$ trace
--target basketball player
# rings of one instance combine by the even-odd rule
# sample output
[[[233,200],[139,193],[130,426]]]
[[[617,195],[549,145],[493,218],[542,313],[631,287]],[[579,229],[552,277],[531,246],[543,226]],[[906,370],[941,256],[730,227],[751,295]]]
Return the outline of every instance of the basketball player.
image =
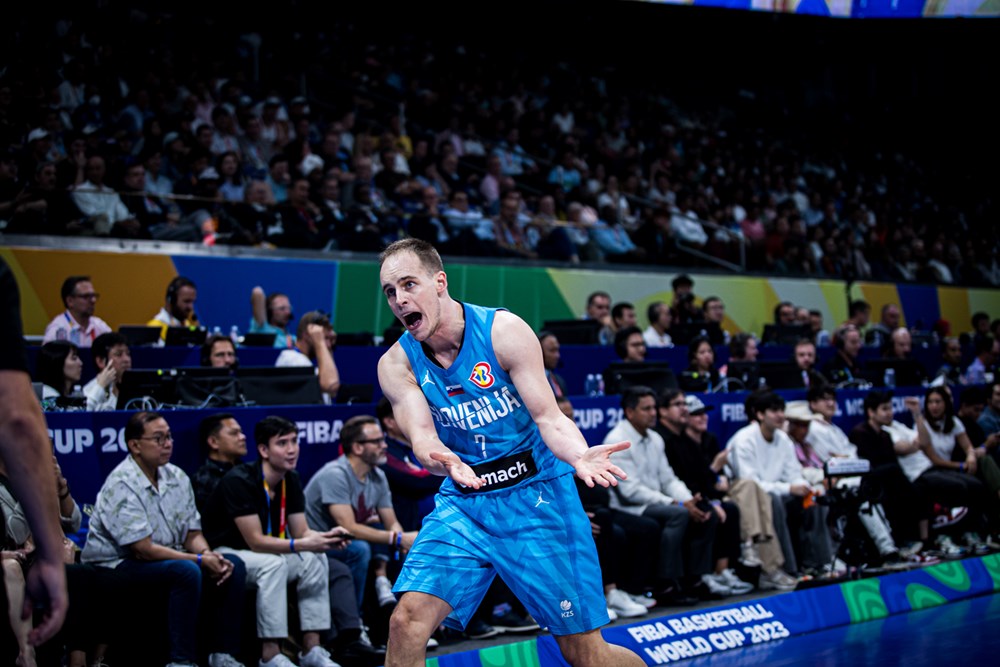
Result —
[[[539,624],[550,630],[571,666],[639,666],[645,663],[629,650],[605,643],[598,628],[608,622],[596,550],[571,474],[588,484],[615,485],[625,474],[609,460],[612,453],[630,446],[624,442],[589,448],[575,424],[562,414],[547,383],[539,343],[528,325],[512,313],[461,303],[449,297],[447,277],[437,251],[424,241],[408,239],[391,244],[381,255],[380,279],[383,292],[406,332],[379,362],[379,381],[396,418],[422,464],[433,473],[446,476],[432,512],[425,520],[394,588],[403,595],[391,619],[386,667],[416,667],[424,664],[426,641],[441,623],[460,629],[470,620],[496,573],[500,574]]]

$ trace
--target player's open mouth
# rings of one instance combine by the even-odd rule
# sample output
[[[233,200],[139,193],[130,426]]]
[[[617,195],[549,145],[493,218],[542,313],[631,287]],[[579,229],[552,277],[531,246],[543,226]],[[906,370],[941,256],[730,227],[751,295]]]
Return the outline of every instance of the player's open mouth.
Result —
[[[409,313],[403,316],[403,320],[406,328],[412,330],[418,327],[422,320],[422,315],[417,312],[412,312],[414,313]]]

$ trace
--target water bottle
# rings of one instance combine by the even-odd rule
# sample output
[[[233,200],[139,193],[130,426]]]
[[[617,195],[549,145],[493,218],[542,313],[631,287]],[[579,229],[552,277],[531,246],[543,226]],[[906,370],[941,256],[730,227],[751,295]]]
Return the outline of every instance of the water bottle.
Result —
[[[585,381],[585,394],[588,396],[596,396],[597,386],[596,379],[594,374],[588,374]]]
[[[603,374],[596,374],[596,396],[605,396],[605,384]]]
[[[884,386],[890,388],[894,388],[896,385],[895,369],[890,367],[884,371],[883,382]]]
[[[237,325],[233,325],[230,330],[230,334],[229,335],[234,345],[238,345],[239,341],[239,330]]]
[[[214,336],[218,335],[222,336],[221,327],[217,325],[213,327],[212,331],[212,335]]]

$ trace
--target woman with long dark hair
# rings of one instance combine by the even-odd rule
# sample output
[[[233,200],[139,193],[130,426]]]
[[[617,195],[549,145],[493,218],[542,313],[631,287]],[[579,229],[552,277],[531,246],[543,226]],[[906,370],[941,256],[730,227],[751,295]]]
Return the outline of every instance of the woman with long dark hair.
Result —
[[[46,343],[39,349],[36,368],[36,380],[44,384],[42,400],[70,396],[73,392],[74,387],[81,383],[83,364],[79,356],[79,351],[76,345],[67,341],[56,340]]]

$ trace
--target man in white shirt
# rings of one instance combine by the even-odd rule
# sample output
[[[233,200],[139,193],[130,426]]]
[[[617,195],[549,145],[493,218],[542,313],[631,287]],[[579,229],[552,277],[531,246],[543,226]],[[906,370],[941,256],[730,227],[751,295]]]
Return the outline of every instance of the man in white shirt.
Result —
[[[94,233],[100,236],[107,236],[115,226],[129,232],[138,232],[139,224],[114,190],[104,184],[106,166],[103,158],[95,155],[88,158],[85,167],[86,180],[73,189],[72,196],[74,203],[89,219],[93,226]]]
[[[275,367],[306,367],[316,365],[320,387],[325,395],[325,400],[328,404],[336,395],[341,383],[338,369],[333,357],[332,350],[336,336],[328,317],[319,311],[312,311],[305,314],[300,320],[297,331],[297,339],[293,347],[282,351],[275,362]]]
[[[54,318],[46,327],[43,339],[43,344],[55,340],[65,340],[74,344],[79,348],[89,348],[95,339],[102,334],[111,332],[110,326],[102,320],[94,315],[96,304],[100,295],[96,292],[89,276],[70,276],[62,283],[61,296],[66,310]]]
[[[604,443],[628,441],[632,447],[617,454],[617,463],[627,476],[615,487],[610,499],[611,508],[625,512],[654,519],[661,525],[660,553],[657,573],[660,585],[673,590],[667,591],[666,599],[677,604],[694,602],[688,594],[697,592],[702,576],[711,573],[713,568],[712,551],[718,518],[699,494],[692,494],[688,488],[675,474],[667,460],[663,438],[653,429],[657,419],[657,405],[654,391],[648,387],[634,386],[624,392],[621,403],[625,416],[605,437]]]
[[[791,438],[783,431],[785,400],[770,390],[759,390],[750,394],[746,402],[746,414],[752,422],[732,436],[726,447],[729,452],[729,462],[735,477],[753,480],[772,496],[772,514],[775,533],[781,545],[785,560],[784,569],[793,576],[798,573],[799,567],[790,531],[789,518],[797,524],[808,525],[826,530],[819,515],[818,506],[813,504],[808,508],[804,507],[808,498],[820,489],[812,489],[804,477],[801,465],[797,459]],[[827,563],[817,562],[810,564],[821,567]]]
[[[671,337],[667,332],[672,324],[672,316],[669,307],[663,301],[655,301],[648,306],[647,315],[650,325],[642,334],[648,348],[659,348],[664,347],[669,348],[674,346]]]

